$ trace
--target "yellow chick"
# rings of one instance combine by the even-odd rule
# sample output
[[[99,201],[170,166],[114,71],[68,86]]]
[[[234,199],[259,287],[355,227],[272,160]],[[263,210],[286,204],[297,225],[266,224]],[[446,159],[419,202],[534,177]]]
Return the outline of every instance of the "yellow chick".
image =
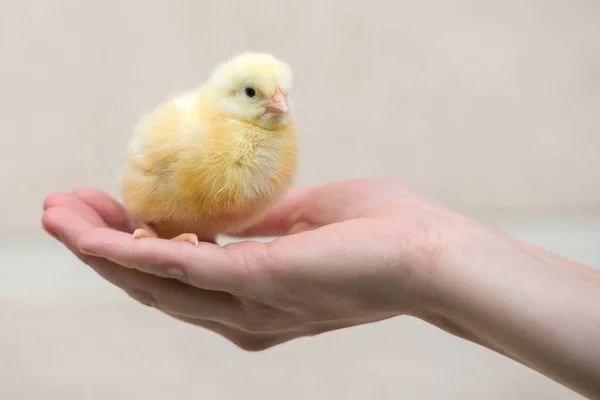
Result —
[[[197,88],[169,98],[150,113],[142,117],[136,126],[119,175],[122,196],[126,207],[146,224],[147,229],[137,229],[132,238],[158,237],[185,241],[197,245],[199,240],[214,241],[218,235],[236,232],[251,224],[264,215],[294,182],[297,163],[297,140],[290,91],[292,84],[292,74],[289,65],[269,54],[255,53],[242,53],[217,66],[204,84]]]

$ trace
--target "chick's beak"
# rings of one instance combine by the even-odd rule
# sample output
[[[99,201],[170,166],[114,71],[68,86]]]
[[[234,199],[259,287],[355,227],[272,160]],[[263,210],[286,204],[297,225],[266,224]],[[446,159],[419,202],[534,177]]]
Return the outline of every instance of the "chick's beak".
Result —
[[[273,113],[280,114],[288,112],[288,106],[284,96],[279,88],[269,102],[268,100],[265,105],[267,113]]]

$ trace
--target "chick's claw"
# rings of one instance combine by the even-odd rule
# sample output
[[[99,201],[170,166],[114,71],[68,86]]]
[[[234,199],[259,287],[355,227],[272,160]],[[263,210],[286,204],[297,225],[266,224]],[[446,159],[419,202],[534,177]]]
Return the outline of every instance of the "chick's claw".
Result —
[[[171,240],[178,241],[182,241],[190,243],[194,245],[194,246],[198,246],[199,242],[199,240],[196,234],[189,233],[185,233],[177,236],[171,239]]]
[[[141,229],[136,229],[133,233],[132,237],[133,239],[146,238],[157,238],[157,235],[145,229],[139,228]]]

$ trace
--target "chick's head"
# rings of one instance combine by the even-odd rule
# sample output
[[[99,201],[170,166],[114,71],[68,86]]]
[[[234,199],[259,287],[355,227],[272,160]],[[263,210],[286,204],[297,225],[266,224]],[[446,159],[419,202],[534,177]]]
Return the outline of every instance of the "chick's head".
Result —
[[[208,84],[213,94],[214,103],[219,113],[228,117],[252,123],[267,129],[274,129],[286,125],[292,118],[291,102],[289,94],[292,84],[292,74],[289,65],[269,54],[259,53],[243,53],[221,64],[213,71]]]

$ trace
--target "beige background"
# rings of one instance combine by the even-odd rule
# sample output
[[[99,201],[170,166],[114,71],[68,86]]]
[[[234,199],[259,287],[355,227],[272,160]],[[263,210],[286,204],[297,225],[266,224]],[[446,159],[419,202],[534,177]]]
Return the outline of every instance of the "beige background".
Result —
[[[9,232],[39,230],[39,207],[46,193],[92,184],[117,195],[115,175],[127,140],[138,117],[173,91],[200,84],[216,63],[242,50],[269,51],[289,61],[296,75],[295,95],[302,136],[300,183],[321,183],[348,177],[389,176],[408,181],[448,204],[467,207],[558,206],[591,206],[600,204],[600,4],[595,0],[515,0],[501,1],[457,0],[388,1],[378,0],[331,1],[119,0],[86,1],[72,0],[4,0],[0,2],[0,178],[7,189],[1,196],[1,229]]]
[[[469,211],[500,229],[591,266],[600,268],[600,211],[600,143],[600,2],[596,0],[351,0],[255,1],[213,0],[0,0],[0,178],[4,188],[0,197],[0,399],[245,399],[578,399],[572,392],[509,360],[425,325],[403,318],[302,340],[259,354],[243,353],[218,336],[170,320],[133,302],[73,258],[59,245],[40,233],[41,202],[48,193],[86,185],[98,186],[117,196],[116,174],[125,144],[138,117],[173,91],[200,84],[216,63],[242,50],[268,51],[287,60],[296,74],[295,99],[302,136],[300,183],[323,183],[342,178],[384,176],[405,180],[446,203]]]

